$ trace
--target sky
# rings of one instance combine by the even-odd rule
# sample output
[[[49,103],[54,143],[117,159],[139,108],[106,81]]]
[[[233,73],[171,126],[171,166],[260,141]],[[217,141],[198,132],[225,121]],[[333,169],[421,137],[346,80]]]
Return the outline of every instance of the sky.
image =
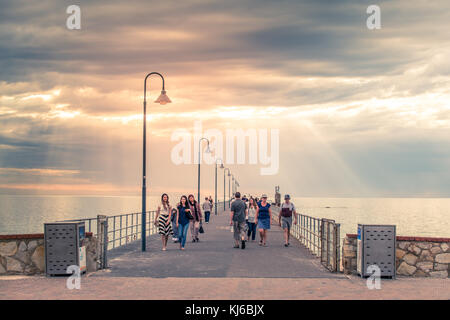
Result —
[[[250,163],[247,155],[243,164],[225,162],[245,194],[273,193],[275,186],[296,197],[450,197],[450,37],[448,32],[450,4],[447,0],[418,1],[240,0],[215,1],[197,0],[171,1],[56,1],[0,0],[0,194],[140,195],[142,175],[142,117],[144,77],[154,71],[164,74],[166,91],[173,103],[162,105],[152,103],[161,92],[161,78],[150,76],[147,86],[148,113],[147,122],[147,179],[150,194],[171,193],[195,193],[197,189],[197,140],[193,131],[197,122],[202,125],[202,133],[215,132],[226,137],[227,130],[266,130],[268,134],[278,132],[277,139],[270,138],[268,154],[280,161],[274,174],[261,175],[261,167],[268,167],[259,153],[257,163]],[[213,148],[201,167],[202,194],[214,193],[214,157],[225,157],[226,149]],[[191,162],[179,164],[173,162],[173,151],[180,142],[173,137],[177,131],[191,137]],[[81,30],[70,30],[66,27],[67,7],[75,3],[81,8]],[[381,29],[368,30],[366,8],[373,3],[381,8]],[[224,171],[218,168],[218,192],[223,193]]]

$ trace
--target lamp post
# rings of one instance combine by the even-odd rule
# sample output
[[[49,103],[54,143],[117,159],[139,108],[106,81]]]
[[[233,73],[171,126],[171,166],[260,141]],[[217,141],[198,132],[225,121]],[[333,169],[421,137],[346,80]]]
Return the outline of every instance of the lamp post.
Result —
[[[235,179],[233,174],[232,176],[232,191],[230,199],[232,199],[234,197],[235,193]]]
[[[230,176],[230,169],[228,168],[224,168],[224,200],[223,198],[224,202],[224,211],[226,210],[225,206],[226,200],[226,182],[225,173],[228,169],[228,176]]]
[[[217,215],[217,161],[220,161],[221,163],[221,167],[219,168],[223,169],[224,168],[223,161],[221,158],[217,158],[215,162],[215,199],[215,215]]]
[[[209,140],[206,138],[203,137],[199,139],[198,154],[198,204],[200,205],[200,168],[201,163],[200,156],[200,152],[201,142],[202,140],[206,140],[207,142],[207,150],[204,152],[209,153],[211,152],[209,148]]]
[[[231,178],[230,178],[232,175],[229,171],[228,176],[228,180],[229,184],[228,182],[229,188],[228,187],[229,191],[229,199],[228,201],[229,205],[229,209],[231,206]]]
[[[162,90],[160,96],[153,102],[163,105],[172,102],[166,94],[164,77],[160,73],[156,72],[152,72],[147,74],[144,81],[144,90],[143,113],[143,168],[142,191],[142,212],[141,231],[142,251],[146,251],[146,94],[147,78],[153,75],[157,75],[161,77],[162,81]]]

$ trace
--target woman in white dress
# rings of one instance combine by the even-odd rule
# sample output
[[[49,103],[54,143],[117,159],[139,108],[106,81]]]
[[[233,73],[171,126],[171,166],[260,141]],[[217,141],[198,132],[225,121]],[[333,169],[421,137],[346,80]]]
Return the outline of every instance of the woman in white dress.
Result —
[[[172,211],[169,202],[169,198],[167,194],[163,194],[161,197],[161,205],[158,206],[157,212],[154,223],[158,226],[159,234],[161,235],[162,243],[162,251],[166,251],[167,244],[169,236],[173,234],[171,223],[171,219]]]

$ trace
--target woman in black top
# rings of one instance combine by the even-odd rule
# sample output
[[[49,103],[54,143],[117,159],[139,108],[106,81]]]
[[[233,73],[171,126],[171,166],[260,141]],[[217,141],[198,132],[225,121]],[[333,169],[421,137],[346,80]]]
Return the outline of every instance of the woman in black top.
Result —
[[[192,238],[192,242],[198,242],[199,240],[198,236],[199,232],[200,224],[202,221],[202,212],[200,206],[197,202],[192,194],[188,196],[189,202],[191,213],[194,219],[192,220],[190,225]]]
[[[190,215],[191,215],[187,197],[183,195],[180,200],[180,202],[177,208],[177,224],[178,234],[180,245],[180,250],[184,250],[187,235],[187,231],[189,227],[190,219],[189,220]]]

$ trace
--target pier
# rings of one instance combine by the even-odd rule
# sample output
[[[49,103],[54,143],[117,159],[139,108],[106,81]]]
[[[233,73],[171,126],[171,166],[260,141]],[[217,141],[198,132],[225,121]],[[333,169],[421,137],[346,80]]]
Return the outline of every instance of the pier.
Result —
[[[208,278],[221,277],[239,278],[244,277],[269,278],[343,278],[342,274],[329,272],[310,251],[297,240],[292,238],[291,246],[287,248],[283,246],[283,230],[273,221],[268,236],[268,247],[263,247],[258,244],[259,234],[254,242],[247,242],[245,250],[233,248],[233,239],[229,224],[229,212],[220,211],[218,215],[212,215],[209,224],[202,223],[206,233],[200,235],[200,242],[192,243],[189,231],[185,251],[178,250],[180,245],[169,240],[167,251],[161,251],[161,243],[160,236],[156,234],[149,237],[147,243],[148,247],[146,252],[141,252],[140,241],[134,242],[108,251],[108,271],[95,272],[94,277],[152,277],[156,278],[173,277],[204,277]]]

